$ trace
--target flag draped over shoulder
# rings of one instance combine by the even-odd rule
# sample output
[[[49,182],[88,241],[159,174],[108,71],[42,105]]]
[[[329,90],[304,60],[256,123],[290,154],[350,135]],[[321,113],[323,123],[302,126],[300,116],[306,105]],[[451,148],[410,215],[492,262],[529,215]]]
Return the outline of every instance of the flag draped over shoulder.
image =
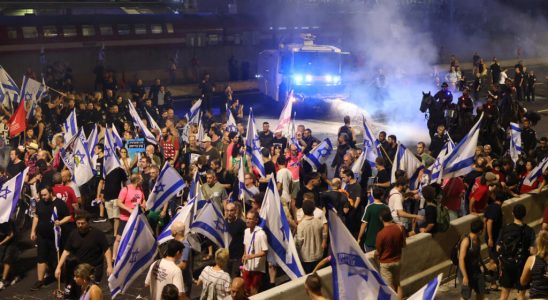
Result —
[[[471,170],[474,162],[475,152],[479,135],[479,129],[483,116],[483,112],[482,114],[476,123],[469,132],[455,147],[445,159],[442,166],[443,168],[443,178],[452,178],[468,174]]]
[[[330,155],[333,149],[332,143],[329,138],[326,138],[317,146],[304,156],[304,159],[309,163],[315,173],[320,168],[322,164],[324,164]]]
[[[246,152],[250,155],[251,159],[251,164],[254,169],[262,177],[266,176],[264,165],[260,151],[261,148],[260,145],[258,134],[256,129],[255,120],[252,109],[250,107],[250,113],[249,113],[247,129],[246,140]]]
[[[220,210],[220,209],[214,201],[208,200],[207,202],[193,221],[190,226],[190,231],[196,233],[202,234],[219,247],[222,248],[227,248],[232,238],[228,232],[228,226]]]
[[[185,187],[184,181],[177,171],[167,162],[166,162],[163,167],[149,196],[146,205],[148,210],[158,211],[162,209],[164,204],[166,203],[174,197]]]
[[[0,223],[8,222],[10,218],[14,213],[21,195],[21,191],[23,186],[24,180],[28,172],[28,168],[26,168],[15,176],[7,181],[1,186],[0,191]]]
[[[521,136],[522,130],[517,123],[510,123],[510,130],[511,134],[510,139],[510,146],[509,150],[510,156],[514,163],[516,163],[519,157],[519,156],[523,151]]]
[[[259,226],[266,232],[269,250],[268,252],[269,260],[274,260],[291,279],[295,279],[304,275],[304,272],[296,248],[294,239],[289,226],[289,223],[284,212],[274,178],[272,177],[269,181],[263,202],[259,213],[261,218]]]
[[[133,211],[126,225],[122,234],[119,248],[116,254],[116,259],[112,274],[108,277],[108,283],[111,293],[112,298],[124,293],[131,284],[143,271],[147,269],[154,260],[158,251],[156,242],[151,229],[146,218],[138,205]]]

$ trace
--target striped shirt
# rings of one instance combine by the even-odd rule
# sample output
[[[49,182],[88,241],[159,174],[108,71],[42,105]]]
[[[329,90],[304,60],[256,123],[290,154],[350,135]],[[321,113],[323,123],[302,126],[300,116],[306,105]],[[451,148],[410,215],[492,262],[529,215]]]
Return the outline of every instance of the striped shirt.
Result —
[[[231,280],[230,275],[226,272],[222,270],[216,271],[212,266],[206,266],[200,274],[199,278],[203,283],[201,288],[205,288],[211,283],[215,284],[215,286],[217,293],[217,299],[221,300],[226,298],[229,294],[230,290],[230,284]]]

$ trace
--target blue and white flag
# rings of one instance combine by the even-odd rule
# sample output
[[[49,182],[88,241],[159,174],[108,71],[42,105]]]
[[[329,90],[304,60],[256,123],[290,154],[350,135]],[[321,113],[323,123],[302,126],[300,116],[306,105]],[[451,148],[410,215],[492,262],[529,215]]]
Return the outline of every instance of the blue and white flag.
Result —
[[[548,157],[545,157],[537,166],[530,171],[524,179],[523,182],[524,185],[532,186],[548,167]]]
[[[185,226],[185,236],[189,232],[194,208],[194,200],[190,201],[178,211],[161,233],[157,236],[157,243],[162,244],[172,239],[173,239],[171,228],[172,224],[177,221],[182,222]]]
[[[145,125],[131,101],[128,101],[128,106],[129,112],[133,120],[134,125],[138,127],[141,133],[148,142],[153,144],[157,144],[156,138],[155,137]]]
[[[510,143],[509,152],[510,156],[514,163],[516,163],[519,157],[519,156],[523,151],[521,137],[522,130],[517,123],[512,123],[511,121],[510,126]]]
[[[2,95],[0,95],[3,104],[7,107],[15,107],[14,103],[18,103],[19,100],[20,90],[16,83],[2,66],[0,66],[0,83]]]
[[[382,277],[368,260],[358,244],[334,210],[328,209],[329,216],[328,220],[329,228],[331,260],[333,289],[333,300],[357,299],[366,300],[389,299],[397,299],[397,294],[387,285]]]
[[[161,132],[161,128],[160,127],[154,119],[149,113],[145,108],[145,111],[151,128],[158,131],[159,132]]]
[[[438,275],[424,286],[408,298],[406,299],[409,300],[434,300],[441,282],[443,273]]]
[[[366,153],[366,160],[371,167],[375,167],[375,161],[378,157],[382,157],[379,147],[380,143],[379,143],[378,139],[374,138],[373,132],[372,131],[367,124],[366,117],[362,115],[363,119],[364,135],[364,150]]]
[[[479,129],[483,116],[483,112],[482,114],[476,123],[471,129],[469,133],[460,141],[446,158],[443,163],[443,179],[456,177],[468,174],[472,169],[472,165],[474,164],[475,152],[479,135]]]
[[[289,224],[282,206],[281,200],[273,176],[269,181],[263,202],[259,213],[261,218],[259,226],[263,229],[267,236],[268,246],[269,250],[268,253],[269,261],[274,260],[291,279],[297,279],[305,274],[300,261],[293,236],[291,232]]]
[[[326,138],[317,146],[304,156],[304,159],[309,163],[315,173],[320,167],[324,164],[330,155],[333,149],[332,143],[329,138]]]
[[[196,134],[196,138],[198,145],[202,145],[202,142],[206,135],[206,132],[204,127],[203,126],[202,122],[201,113],[198,122],[198,129]]]
[[[63,129],[65,133],[64,137],[65,143],[70,143],[71,140],[78,134],[78,130],[77,119],[76,110],[74,109],[69,115],[63,125]]]
[[[289,139],[288,141],[289,145],[295,145],[297,149],[298,152],[302,152],[303,149],[302,148],[297,138],[296,137],[296,129],[295,124],[296,112],[294,112],[292,122],[291,120],[290,129],[290,134]]]
[[[87,146],[90,151],[90,157],[92,160],[94,159],[96,155],[94,150],[96,145],[99,143],[99,129],[97,124],[95,122],[94,127],[90,134],[87,138]]]
[[[74,148],[72,152],[73,158],[73,174],[75,183],[79,186],[82,186],[94,177],[94,169],[92,165],[88,150],[84,143],[85,140],[87,142],[82,129],[74,141]]]
[[[202,103],[202,99],[198,99],[191,107],[189,112],[186,115],[185,113],[185,118],[187,119],[189,124],[193,123],[197,124],[199,120],[200,116],[200,108]]]
[[[374,203],[375,198],[374,200],[374,198],[372,189],[370,189],[368,193],[368,205]]]
[[[116,147],[113,135],[111,130],[105,129],[104,152],[104,160],[103,167],[104,169],[103,174],[105,178],[109,173],[118,168],[121,168],[122,166],[116,151]]]
[[[154,260],[158,251],[156,241],[154,238],[152,229],[149,226],[148,221],[142,212],[139,205],[133,211],[126,225],[122,234],[119,248],[116,257],[114,268],[112,273],[108,279],[108,283],[113,300],[118,294],[123,294],[132,283],[143,271],[147,269]]]
[[[235,119],[229,106],[226,103],[226,120],[227,118],[226,130],[229,132],[237,132],[237,125]]]
[[[246,152],[250,155],[251,159],[251,165],[257,172],[261,177],[265,177],[266,175],[262,158],[260,151],[261,148],[258,134],[256,129],[255,120],[252,109],[251,107],[248,119],[246,139]]]
[[[192,222],[190,226],[190,231],[194,233],[198,233],[203,235],[220,248],[227,248],[232,238],[228,232],[228,227],[222,213],[221,213],[220,209],[214,201],[208,200],[204,207],[200,211],[200,212]]]
[[[351,167],[352,172],[353,172],[355,177],[357,181],[360,181],[363,166],[366,160],[366,154],[368,150],[365,146],[362,152],[358,158],[353,163]]]
[[[46,85],[31,78],[24,76],[23,81],[21,88],[21,94],[25,99],[25,105],[28,106],[27,113],[27,119],[28,119],[34,116],[35,107],[42,97],[46,94],[47,89]]]
[[[15,176],[4,183],[0,188],[0,223],[4,223],[8,222],[10,218],[14,213],[21,195],[21,191],[29,168],[25,168],[25,169]]]
[[[149,196],[146,203],[147,210],[158,211],[162,209],[164,204],[166,203],[174,197],[185,187],[184,181],[177,171],[167,162],[166,162],[163,167]]]
[[[124,144],[122,139],[116,128],[116,125],[115,127],[113,123],[111,128],[112,130],[112,136],[114,140],[115,145],[117,149],[120,149],[124,147]]]
[[[56,206],[55,208],[54,206],[53,211],[51,217],[51,222],[53,223],[54,235],[54,239],[56,250],[58,253],[60,251],[61,247],[61,228],[59,225],[55,225],[55,221],[57,221],[59,220],[57,210]]]
[[[428,168],[427,172],[430,176],[430,183],[439,183],[441,184],[443,176],[443,170],[442,166],[445,159],[451,152],[455,146],[452,140],[448,140],[440,152],[432,165]]]
[[[396,182],[396,178],[395,174],[397,170],[402,170],[406,173],[410,183],[410,188],[414,190],[418,188],[418,180],[419,173],[424,167],[421,161],[409,150],[402,144],[398,142],[398,146],[395,157],[391,172],[391,181],[392,183]]]

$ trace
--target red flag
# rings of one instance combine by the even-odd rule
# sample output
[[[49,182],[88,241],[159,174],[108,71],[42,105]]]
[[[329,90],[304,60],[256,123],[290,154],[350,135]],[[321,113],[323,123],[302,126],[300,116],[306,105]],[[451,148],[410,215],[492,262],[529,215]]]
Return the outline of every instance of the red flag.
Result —
[[[25,131],[26,129],[26,119],[25,104],[24,97],[13,115],[11,117],[9,121],[9,130],[10,138],[12,138]]]

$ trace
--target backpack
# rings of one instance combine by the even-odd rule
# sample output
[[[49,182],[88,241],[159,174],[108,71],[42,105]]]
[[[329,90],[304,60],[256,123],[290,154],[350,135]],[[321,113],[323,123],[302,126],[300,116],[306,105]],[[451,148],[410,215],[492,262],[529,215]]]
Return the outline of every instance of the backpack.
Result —
[[[509,264],[518,265],[522,263],[526,260],[529,255],[528,247],[525,246],[525,230],[527,225],[522,225],[520,230],[507,231],[502,233],[500,245],[501,247],[499,256],[502,261]]]
[[[450,220],[449,211],[447,207],[443,205],[437,203],[436,208],[437,208],[436,213],[437,221],[436,219],[437,227],[437,231],[440,232],[444,232],[448,230],[450,226]]]
[[[204,286],[201,292],[199,300],[217,300],[217,293],[216,286],[216,282],[210,282],[205,286]]]

